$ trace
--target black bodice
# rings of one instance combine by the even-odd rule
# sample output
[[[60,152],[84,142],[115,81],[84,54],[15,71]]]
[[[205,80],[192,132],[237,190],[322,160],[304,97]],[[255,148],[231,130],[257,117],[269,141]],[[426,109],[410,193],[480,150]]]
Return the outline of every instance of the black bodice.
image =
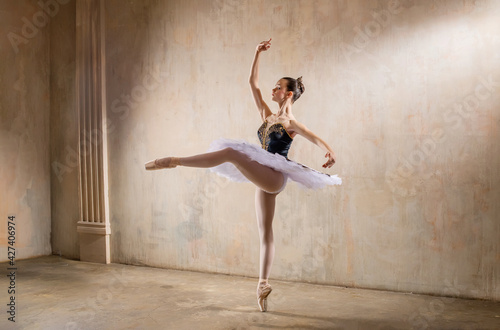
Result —
[[[259,140],[263,149],[269,152],[273,153],[277,153],[287,158],[288,152],[290,147],[293,140],[286,130],[282,123],[275,123],[271,125],[267,128],[267,121],[265,121],[258,130],[258,134]]]

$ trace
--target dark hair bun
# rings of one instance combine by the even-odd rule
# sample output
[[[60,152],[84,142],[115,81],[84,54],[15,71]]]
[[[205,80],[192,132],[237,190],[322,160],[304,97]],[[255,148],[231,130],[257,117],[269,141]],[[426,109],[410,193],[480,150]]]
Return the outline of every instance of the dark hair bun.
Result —
[[[302,76],[296,79],[289,77],[287,77],[281,78],[286,80],[287,81],[286,88],[287,86],[287,91],[289,91],[293,92],[292,102],[295,102],[301,95],[305,90],[305,88],[302,82]]]
[[[301,94],[303,94],[305,91],[305,87],[303,83],[302,82],[302,76],[298,77],[300,78],[297,78],[297,86]]]

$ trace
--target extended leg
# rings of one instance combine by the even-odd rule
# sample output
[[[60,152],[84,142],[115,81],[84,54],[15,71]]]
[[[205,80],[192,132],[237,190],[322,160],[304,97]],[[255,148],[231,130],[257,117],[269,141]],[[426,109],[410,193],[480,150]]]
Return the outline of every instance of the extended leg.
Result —
[[[178,158],[179,165],[190,167],[207,168],[216,166],[226,162],[232,163],[248,180],[252,182],[258,187],[266,191],[277,191],[283,186],[284,178],[281,173],[250,159],[245,154],[231,148],[226,148],[220,150],[188,157],[182,157]],[[171,160],[168,158],[158,159],[159,165],[166,164]]]

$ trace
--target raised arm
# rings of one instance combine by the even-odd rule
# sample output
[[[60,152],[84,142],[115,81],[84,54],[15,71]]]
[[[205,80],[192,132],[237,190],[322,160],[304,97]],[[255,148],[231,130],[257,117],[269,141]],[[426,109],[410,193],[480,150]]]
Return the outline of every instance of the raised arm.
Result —
[[[270,48],[271,44],[270,45],[271,39],[268,41],[264,41],[259,44],[256,49],[250,73],[249,82],[254,100],[263,121],[272,113],[268,106],[264,101],[262,97],[262,94],[258,85],[259,73],[259,57],[261,52],[265,51]]]
[[[326,151],[326,156],[329,160],[321,167],[328,168],[332,167],[335,162],[335,154],[331,147],[323,140],[311,131],[303,124],[295,120],[290,120],[290,128],[298,134],[303,136],[310,141],[315,144],[319,147]]]

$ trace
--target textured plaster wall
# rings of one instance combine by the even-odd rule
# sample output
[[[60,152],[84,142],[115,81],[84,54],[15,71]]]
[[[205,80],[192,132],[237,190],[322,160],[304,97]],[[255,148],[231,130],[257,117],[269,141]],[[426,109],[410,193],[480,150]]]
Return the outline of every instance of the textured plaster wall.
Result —
[[[49,138],[50,97],[49,68],[49,24],[38,17],[38,28],[33,22],[40,10],[35,1],[0,1],[0,161],[0,186],[2,191],[0,201],[0,261],[7,260],[8,235],[7,230],[7,215],[16,216],[15,240],[16,258],[25,258],[51,254],[50,239],[50,161]]]
[[[78,113],[76,107],[75,74],[76,46],[75,41],[76,15],[76,1],[70,1],[59,7],[58,13],[51,19],[50,34],[50,57],[51,61],[50,70],[51,76],[50,80],[51,110],[50,116],[51,130],[50,138],[51,156],[51,240],[53,253],[76,259],[79,259],[79,240],[77,230],[77,223],[79,219],[79,198],[78,191],[79,187],[78,168]]]
[[[261,123],[246,83],[255,44],[272,36],[273,48],[261,58],[261,89],[270,103],[270,90],[281,76],[304,76],[306,92],[293,108],[297,118],[333,146],[339,161],[328,173],[338,173],[344,180],[343,186],[305,192],[292,183],[278,196],[275,223],[276,257],[271,277],[293,280],[371,288],[500,299],[500,158],[499,133],[500,101],[500,3],[494,1],[127,1],[106,1],[108,105],[110,123],[109,150],[112,260],[117,262],[257,276],[259,248],[254,209],[254,186],[229,182],[204,169],[183,168],[145,173],[143,162],[163,155],[183,156],[206,151],[211,141],[219,137],[242,138],[257,142],[256,130]],[[289,157],[320,170],[324,152],[303,138],[296,137]]]

